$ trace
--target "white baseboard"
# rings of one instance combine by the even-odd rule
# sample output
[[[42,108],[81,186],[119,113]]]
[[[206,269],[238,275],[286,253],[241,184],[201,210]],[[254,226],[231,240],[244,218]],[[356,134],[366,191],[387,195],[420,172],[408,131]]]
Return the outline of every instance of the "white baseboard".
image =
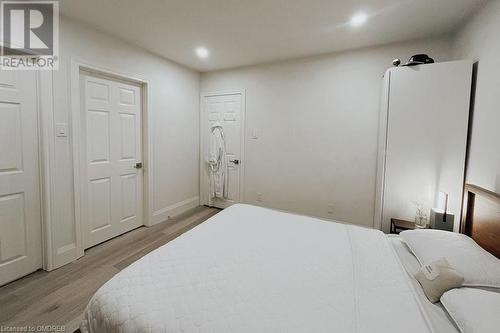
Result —
[[[151,225],[155,225],[155,224],[166,221],[170,217],[181,214],[191,209],[196,207],[200,205],[199,197],[197,196],[180,202],[158,210],[152,213]]]

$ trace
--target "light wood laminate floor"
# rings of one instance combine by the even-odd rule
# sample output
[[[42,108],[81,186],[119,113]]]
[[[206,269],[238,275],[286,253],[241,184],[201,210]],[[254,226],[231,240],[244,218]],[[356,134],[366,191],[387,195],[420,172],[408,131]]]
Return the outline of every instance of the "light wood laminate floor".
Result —
[[[38,271],[4,286],[0,288],[0,325],[11,326],[65,325],[67,332],[73,332],[78,328],[84,308],[96,290],[118,272],[151,251],[165,244],[219,212],[217,209],[200,206],[184,214],[149,228],[143,227],[139,228],[89,249],[85,252],[85,256],[74,262],[51,272]]]

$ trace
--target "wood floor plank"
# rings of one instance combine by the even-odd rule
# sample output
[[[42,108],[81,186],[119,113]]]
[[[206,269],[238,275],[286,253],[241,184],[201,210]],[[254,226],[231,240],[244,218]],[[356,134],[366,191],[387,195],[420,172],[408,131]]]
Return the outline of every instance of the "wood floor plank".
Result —
[[[215,210],[195,219],[185,219],[190,223],[184,223],[180,222],[171,228],[170,228],[161,232],[165,235],[164,236],[155,241],[121,261],[114,265],[115,268],[121,270],[145,255],[154,250],[162,246],[198,225],[217,213],[219,211]]]
[[[132,231],[89,249],[85,252],[85,256],[76,261],[51,272],[39,271],[33,273],[0,288],[0,325],[19,326],[32,326],[53,324],[66,326],[66,332],[72,332],[78,328],[84,308],[96,290],[118,272],[145,255],[179,236],[200,224],[220,211],[217,209],[200,206],[190,211],[149,228],[141,227]]]

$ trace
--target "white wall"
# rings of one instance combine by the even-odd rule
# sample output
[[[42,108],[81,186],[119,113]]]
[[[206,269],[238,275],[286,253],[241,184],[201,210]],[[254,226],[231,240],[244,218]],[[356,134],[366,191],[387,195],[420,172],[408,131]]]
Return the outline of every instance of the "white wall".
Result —
[[[60,29],[60,68],[53,75],[54,122],[71,124],[70,71],[72,57],[98,67],[148,80],[150,84],[150,112],[152,119],[153,165],[153,189],[152,212],[155,222],[163,220],[168,216],[190,206],[198,204],[198,140],[199,78],[199,73],[185,68],[133,46],[62,17]],[[55,191],[53,199],[55,205],[53,213],[51,237],[54,262],[52,267],[58,267],[76,258],[74,246],[76,241],[73,184],[72,145],[70,138],[55,138]]]
[[[468,168],[466,182],[480,186],[494,192],[500,192],[500,44],[499,40],[500,30],[500,1],[491,1],[475,15],[467,25],[457,34],[453,48],[453,56],[458,59],[463,58],[471,59],[478,62],[475,103],[473,112],[472,133],[470,145]]]
[[[382,84],[382,76],[394,58],[408,59],[410,55],[417,53],[428,53],[438,61],[449,60],[451,44],[448,38],[423,41],[415,41],[272,64],[253,66],[237,69],[205,73],[201,77],[201,92],[211,92],[221,90],[246,89],[245,168],[245,183],[244,202],[252,203],[317,216],[346,221],[361,225],[372,226],[373,220],[380,92]],[[260,132],[258,140],[250,139],[254,128]],[[256,192],[262,193],[263,202],[256,202]],[[333,203],[333,214],[328,214],[328,203]]]

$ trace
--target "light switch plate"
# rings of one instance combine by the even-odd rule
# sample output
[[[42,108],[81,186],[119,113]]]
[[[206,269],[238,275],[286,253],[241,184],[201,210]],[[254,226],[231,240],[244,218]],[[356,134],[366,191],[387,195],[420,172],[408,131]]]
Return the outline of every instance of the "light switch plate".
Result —
[[[56,137],[67,137],[68,135],[68,127],[67,123],[57,123],[55,127],[56,135]]]

